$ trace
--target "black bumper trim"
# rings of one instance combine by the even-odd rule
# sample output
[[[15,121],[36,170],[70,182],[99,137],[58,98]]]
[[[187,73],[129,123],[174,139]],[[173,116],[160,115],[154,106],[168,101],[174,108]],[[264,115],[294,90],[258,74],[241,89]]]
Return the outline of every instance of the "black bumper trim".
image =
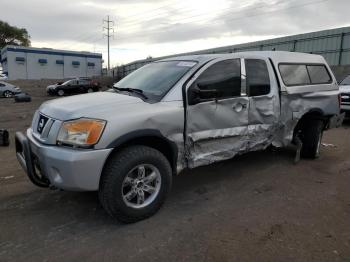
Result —
[[[28,177],[32,183],[40,187],[49,187],[50,183],[49,180],[42,176],[39,176],[36,172],[35,166],[34,163],[33,155],[31,151],[30,146],[28,139],[24,134],[20,132],[16,132],[15,137],[16,151],[16,155],[19,162],[23,169],[25,170]]]

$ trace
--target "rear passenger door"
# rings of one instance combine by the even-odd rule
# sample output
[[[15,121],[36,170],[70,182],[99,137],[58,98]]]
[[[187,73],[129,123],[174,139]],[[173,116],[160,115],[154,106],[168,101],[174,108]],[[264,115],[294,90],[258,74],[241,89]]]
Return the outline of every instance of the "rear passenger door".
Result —
[[[270,145],[277,128],[280,114],[279,90],[272,66],[269,60],[257,59],[245,59],[246,83],[247,94],[249,98],[248,125],[248,132],[249,142],[248,147],[250,151],[263,149]]]
[[[78,92],[80,93],[84,93],[88,88],[88,84],[89,84],[87,80],[81,80],[77,81],[79,82],[79,88]]]

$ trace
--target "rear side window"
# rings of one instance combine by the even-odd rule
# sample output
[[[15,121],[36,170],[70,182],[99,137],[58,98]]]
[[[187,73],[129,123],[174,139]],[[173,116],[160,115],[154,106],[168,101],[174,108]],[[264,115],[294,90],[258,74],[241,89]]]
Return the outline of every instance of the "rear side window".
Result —
[[[265,95],[270,93],[270,82],[268,70],[267,66],[265,61],[257,59],[246,59],[245,61],[246,65],[247,83],[247,87],[248,87],[247,91],[249,96],[258,96]]]
[[[323,65],[308,65],[307,67],[310,77],[312,85],[313,84],[320,84],[331,83],[332,81],[330,76],[325,66]]]
[[[306,65],[300,65],[292,64],[294,65],[281,64],[279,67],[280,73],[282,77],[283,81],[287,86],[300,85],[308,85],[311,83],[310,80],[307,70]]]
[[[199,88],[203,90],[217,90],[218,94],[217,98],[226,98],[231,97],[240,96],[241,92],[241,74],[240,59],[231,59],[227,60],[221,61],[212,65],[198,77],[194,84],[194,85],[198,85]]]
[[[79,80],[79,84],[82,85],[87,85],[90,83],[88,81],[84,80]]]
[[[300,64],[280,64],[279,67],[280,73],[283,81],[286,86],[310,85],[315,84],[324,84],[331,83],[332,79],[327,69],[324,65]]]

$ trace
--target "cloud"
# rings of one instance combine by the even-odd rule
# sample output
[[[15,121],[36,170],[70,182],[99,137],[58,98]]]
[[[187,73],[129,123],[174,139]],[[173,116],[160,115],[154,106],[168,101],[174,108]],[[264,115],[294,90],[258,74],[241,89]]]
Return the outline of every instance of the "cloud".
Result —
[[[115,39],[111,39],[111,45],[114,49],[115,57],[122,57],[127,60],[126,54],[131,57],[143,58],[149,55],[155,56],[162,55],[166,52],[174,53],[232,44],[248,39],[253,40],[301,33],[337,27],[350,24],[350,17],[348,13],[350,6],[349,0],[219,0],[212,1],[194,0],[181,1],[169,0],[152,0],[148,1],[140,0],[50,0],[26,0],[8,1],[2,0],[1,7],[1,19],[17,26],[26,28],[31,35],[33,45],[76,50],[100,51],[105,54],[106,50],[106,38],[103,38],[102,21],[108,13],[116,23]]]

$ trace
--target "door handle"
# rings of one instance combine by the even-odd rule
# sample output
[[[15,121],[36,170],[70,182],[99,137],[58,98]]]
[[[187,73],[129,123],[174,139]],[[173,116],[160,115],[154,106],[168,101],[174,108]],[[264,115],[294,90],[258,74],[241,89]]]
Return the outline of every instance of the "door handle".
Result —
[[[240,112],[245,109],[247,108],[247,104],[246,103],[242,103],[240,102],[236,104],[233,106],[233,108],[236,112]]]

